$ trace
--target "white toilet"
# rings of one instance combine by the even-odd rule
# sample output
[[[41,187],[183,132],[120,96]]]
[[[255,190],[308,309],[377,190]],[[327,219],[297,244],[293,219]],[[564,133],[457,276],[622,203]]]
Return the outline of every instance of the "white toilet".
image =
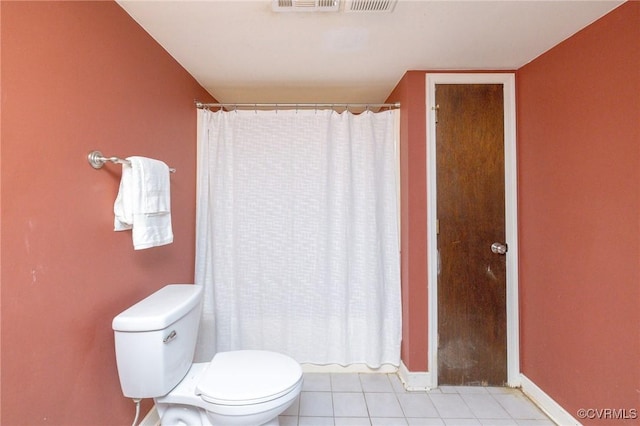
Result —
[[[202,303],[202,287],[189,284],[175,284],[164,287],[116,316],[113,321],[117,367],[123,394],[133,399],[154,398],[163,426],[183,425],[188,426],[235,426],[278,425],[278,416],[290,406],[300,393],[302,385],[302,371],[300,365],[290,357],[274,352],[254,350],[233,351],[217,353],[209,363],[192,363],[194,353]]]

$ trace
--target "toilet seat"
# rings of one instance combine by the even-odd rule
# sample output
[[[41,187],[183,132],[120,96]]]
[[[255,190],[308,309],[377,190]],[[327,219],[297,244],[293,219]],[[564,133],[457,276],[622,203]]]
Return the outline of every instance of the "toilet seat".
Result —
[[[302,379],[302,371],[300,365],[294,360],[287,356],[275,352],[254,350],[243,350],[239,351],[221,352],[215,355],[202,375],[196,387],[196,392],[204,401],[215,404],[235,406],[257,404],[276,399],[288,393],[298,385]]]

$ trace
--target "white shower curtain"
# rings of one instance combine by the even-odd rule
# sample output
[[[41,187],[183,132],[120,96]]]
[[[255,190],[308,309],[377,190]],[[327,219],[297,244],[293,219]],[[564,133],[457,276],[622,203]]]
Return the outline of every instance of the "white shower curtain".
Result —
[[[290,355],[301,363],[350,365],[361,362],[375,368],[383,364],[399,365],[401,330],[398,218],[397,111],[367,112],[358,115],[325,110],[233,111],[229,112],[198,110],[198,156],[196,284],[204,286],[205,298],[196,360],[209,360],[216,351],[247,349],[273,350]]]

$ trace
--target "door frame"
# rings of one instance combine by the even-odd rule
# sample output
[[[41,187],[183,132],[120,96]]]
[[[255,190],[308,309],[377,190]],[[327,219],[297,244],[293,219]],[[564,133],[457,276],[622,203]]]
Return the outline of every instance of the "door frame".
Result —
[[[428,362],[432,388],[438,387],[438,297],[437,293],[438,263],[436,221],[437,217],[436,146],[436,131],[435,88],[436,84],[502,84],[504,100],[504,154],[505,176],[505,232],[508,249],[506,256],[507,361],[507,386],[516,387],[520,385],[519,344],[518,275],[517,201],[516,117],[515,92],[515,73],[426,73],[427,171],[427,246],[428,284]]]

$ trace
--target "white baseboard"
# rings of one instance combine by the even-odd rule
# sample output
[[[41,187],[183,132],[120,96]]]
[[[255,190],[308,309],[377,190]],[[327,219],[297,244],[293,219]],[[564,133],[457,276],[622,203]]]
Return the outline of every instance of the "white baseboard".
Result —
[[[568,412],[540,388],[532,381],[524,375],[520,373],[521,388],[524,394],[529,398],[542,410],[557,424],[565,426],[581,426],[581,423],[577,420]]]
[[[147,414],[141,421],[138,426],[160,426],[160,419],[155,404],[150,411]]]
[[[433,388],[433,384],[432,377],[430,372],[412,372],[408,370],[405,364],[401,360],[400,366],[398,370],[398,375],[402,382],[406,390],[411,391],[421,391],[428,390]]]

